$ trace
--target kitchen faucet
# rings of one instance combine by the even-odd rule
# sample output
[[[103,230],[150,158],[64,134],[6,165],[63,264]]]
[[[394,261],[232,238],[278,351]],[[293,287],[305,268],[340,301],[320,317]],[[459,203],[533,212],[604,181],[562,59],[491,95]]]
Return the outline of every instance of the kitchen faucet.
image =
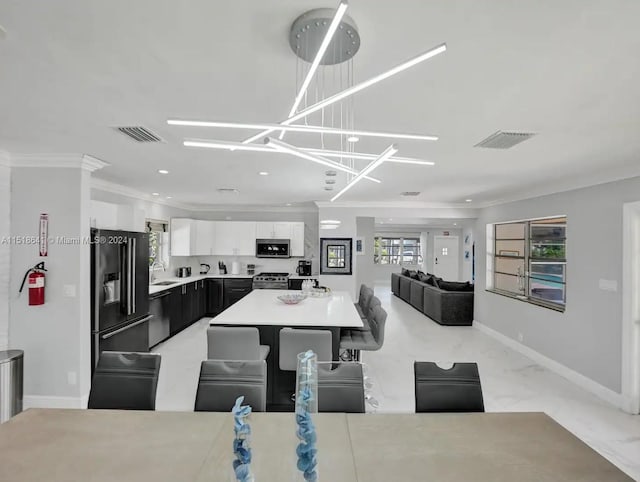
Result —
[[[156,277],[154,269],[158,265],[162,270],[165,273],[166,269],[163,262],[157,260],[156,259],[150,267],[150,284],[154,283],[156,281]]]

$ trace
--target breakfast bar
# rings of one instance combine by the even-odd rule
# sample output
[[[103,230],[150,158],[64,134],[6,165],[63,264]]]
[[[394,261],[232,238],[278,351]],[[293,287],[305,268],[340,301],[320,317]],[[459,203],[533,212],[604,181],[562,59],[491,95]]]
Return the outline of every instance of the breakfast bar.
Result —
[[[287,372],[279,370],[279,333],[282,328],[313,329],[329,330],[332,334],[333,359],[338,361],[340,336],[340,329],[345,328],[359,328],[364,326],[351,297],[347,291],[335,291],[324,297],[308,297],[298,304],[288,305],[279,300],[278,296],[301,292],[282,290],[260,289],[252,292],[211,320],[210,325],[237,326],[256,326],[259,331],[261,344],[270,346],[270,352],[267,358],[267,407],[269,411],[293,410],[294,405],[291,399],[295,381],[295,372]]]

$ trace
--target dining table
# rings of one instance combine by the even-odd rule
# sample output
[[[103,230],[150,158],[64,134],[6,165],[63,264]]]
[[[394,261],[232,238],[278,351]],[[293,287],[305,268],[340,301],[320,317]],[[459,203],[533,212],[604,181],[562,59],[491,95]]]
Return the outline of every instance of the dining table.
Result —
[[[338,362],[341,330],[348,329],[362,329],[363,323],[348,291],[332,291],[320,296],[308,296],[297,304],[286,304],[278,298],[287,294],[303,294],[298,290],[256,289],[225,310],[210,321],[210,326],[245,326],[256,327],[259,332],[260,344],[270,346],[270,351],[266,360],[267,368],[267,410],[272,411],[293,411],[294,403],[291,397],[295,389],[295,372],[280,370],[279,365],[279,331],[284,328],[325,330],[331,332],[332,344],[332,359]]]
[[[337,413],[312,413],[317,436],[317,481],[338,482],[385,482],[408,481],[461,482],[543,482],[547,481],[612,482],[634,480],[544,413],[506,413],[353,414]],[[0,480],[4,482],[137,482],[148,480],[155,482],[234,482],[232,442],[234,435],[234,421],[232,413],[57,409],[28,409],[0,426]],[[252,472],[256,482],[304,481],[296,466],[296,422],[294,413],[250,413],[247,420],[251,427]]]

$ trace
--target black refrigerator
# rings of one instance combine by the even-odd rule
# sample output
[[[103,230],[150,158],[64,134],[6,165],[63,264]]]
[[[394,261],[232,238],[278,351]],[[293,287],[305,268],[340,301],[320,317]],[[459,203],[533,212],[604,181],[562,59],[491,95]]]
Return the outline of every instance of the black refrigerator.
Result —
[[[149,333],[148,322],[151,317],[149,313],[149,244],[148,233],[91,229],[91,314],[92,373],[102,351],[118,351],[149,352]]]

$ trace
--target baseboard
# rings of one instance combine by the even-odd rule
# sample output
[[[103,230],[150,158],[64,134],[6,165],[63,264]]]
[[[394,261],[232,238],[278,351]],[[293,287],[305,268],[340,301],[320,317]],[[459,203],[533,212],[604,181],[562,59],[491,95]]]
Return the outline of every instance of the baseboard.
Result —
[[[23,409],[34,408],[87,408],[88,395],[79,397],[41,396],[25,395],[23,398]]]
[[[531,359],[540,365],[561,376],[587,391],[595,395],[601,399],[628,413],[631,408],[631,401],[622,395],[606,387],[562,364],[479,322],[475,319],[472,326],[512,349]]]

